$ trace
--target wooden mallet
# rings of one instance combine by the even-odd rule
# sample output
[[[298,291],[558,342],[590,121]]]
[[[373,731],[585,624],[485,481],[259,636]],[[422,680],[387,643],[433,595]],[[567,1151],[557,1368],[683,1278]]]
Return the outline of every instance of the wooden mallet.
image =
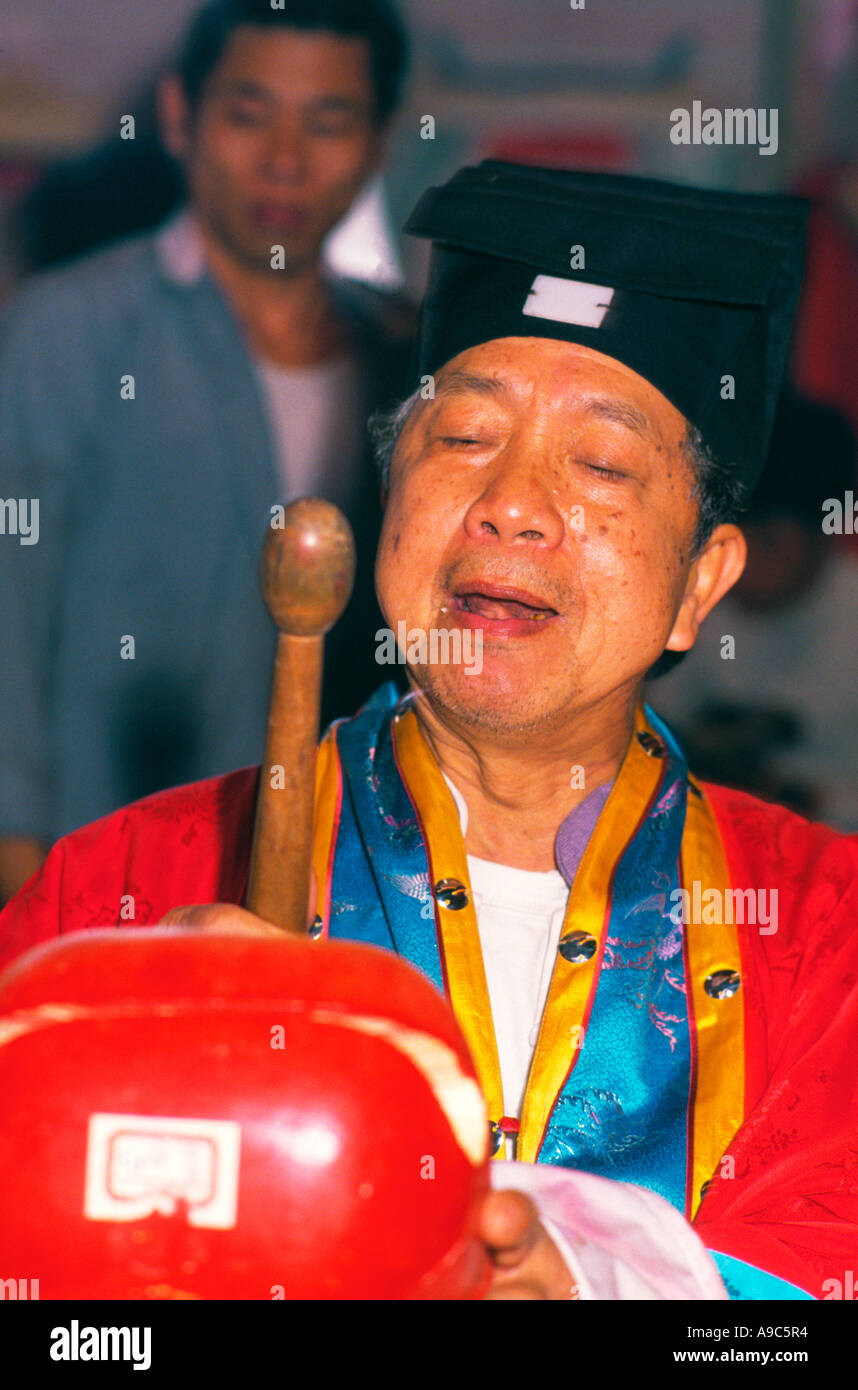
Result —
[[[260,778],[246,907],[258,916],[288,931],[305,934],[311,870],[316,752],[318,745],[324,637],[345,610],[353,587],[356,561],[354,539],[347,520],[333,504],[317,498],[304,498],[286,507],[282,527],[270,531],[263,550],[261,572],[264,601],[279,633],[271,695],[265,753]]]

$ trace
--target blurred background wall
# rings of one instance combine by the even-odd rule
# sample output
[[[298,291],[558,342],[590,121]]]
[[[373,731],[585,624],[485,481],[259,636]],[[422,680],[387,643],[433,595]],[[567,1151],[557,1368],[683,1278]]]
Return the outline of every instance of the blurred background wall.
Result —
[[[462,163],[485,154],[631,171],[750,190],[791,188],[806,173],[855,152],[856,128],[857,0],[590,0],[509,0],[402,0],[416,41],[416,67],[409,101],[398,124],[385,196],[392,229],[398,227],[420,191]],[[18,273],[7,214],[50,162],[73,156],[117,132],[120,114],[136,114],[145,134],[152,121],[149,97],[155,79],[197,0],[4,0],[0,29],[0,213],[3,217],[2,285]],[[669,140],[669,113],[698,99],[705,105],[779,108],[778,152],[765,157],[749,146],[677,146]],[[365,276],[395,277],[398,247],[383,244],[366,256],[367,209],[362,209],[360,265]],[[420,281],[420,264],[405,250],[405,272],[414,286]],[[421,138],[420,117],[435,118],[434,139]]]
[[[799,191],[813,198],[806,276],[792,362],[792,381],[804,396],[838,410],[858,431],[858,0],[490,0],[400,0],[412,33],[415,57],[409,95],[392,132],[392,154],[384,180],[373,184],[328,241],[327,258],[343,273],[420,293],[428,248],[398,235],[420,192],[466,163],[490,156],[550,165],[630,172],[746,191]],[[745,596],[743,613],[724,606],[708,629],[714,646],[708,667],[700,650],[660,688],[666,707],[673,689],[676,719],[706,776],[741,783],[848,826],[858,826],[858,525],[849,526],[853,493],[840,491],[846,523],[824,547],[827,588],[822,584],[819,515],[831,479],[854,478],[854,445],[847,430],[835,459],[815,425],[805,437],[787,428],[797,500],[786,497],[787,449],[769,463],[778,472],[769,515],[757,517],[757,569],[773,592]],[[159,147],[153,95],[157,79],[198,0],[4,0],[0,26],[0,305],[32,273],[118,236],[157,224],[183,199],[178,175]],[[671,112],[701,107],[777,110],[777,149],[763,154],[757,145],[673,144]],[[747,618],[752,598],[759,628],[748,628],[747,657],[728,668],[716,647],[723,632]],[[784,764],[776,777],[761,753],[764,715],[772,747],[791,742],[805,761]],[[135,116],[136,140],[120,142],[120,119]],[[722,676],[744,671],[749,687],[730,691]],[[774,593],[775,555],[785,565],[783,593]],[[805,496],[804,480],[813,475],[821,495]]]

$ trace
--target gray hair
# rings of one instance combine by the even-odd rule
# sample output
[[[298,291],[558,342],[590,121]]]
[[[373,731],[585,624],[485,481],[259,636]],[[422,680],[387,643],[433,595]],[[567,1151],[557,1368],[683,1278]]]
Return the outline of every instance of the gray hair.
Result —
[[[698,516],[691,549],[692,559],[698,555],[713,532],[719,525],[736,522],[747,505],[748,491],[732,472],[715,459],[696,427],[687,422],[682,454],[693,475],[692,497],[698,502]]]
[[[740,482],[714,458],[696,427],[688,422],[681,452],[694,477],[692,496],[698,503],[698,517],[692,544],[692,559],[698,555],[717,526],[737,520],[746,502],[745,490]],[[412,411],[422,397],[419,387],[412,395],[390,409],[376,411],[368,422],[375,462],[383,488],[388,488],[391,466],[397,444]]]
[[[368,423],[373,455],[382,487],[387,490],[392,461],[396,446],[407,421],[413,409],[421,397],[421,387],[410,396],[390,409],[375,410]]]

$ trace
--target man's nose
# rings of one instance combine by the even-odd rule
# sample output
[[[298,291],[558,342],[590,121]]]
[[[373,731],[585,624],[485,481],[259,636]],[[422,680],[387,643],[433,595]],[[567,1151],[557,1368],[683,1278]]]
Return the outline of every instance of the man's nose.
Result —
[[[306,175],[308,164],[307,140],[300,126],[292,122],[278,122],[273,126],[264,150],[263,159],[265,173],[273,178],[297,183]]]
[[[465,528],[469,536],[475,539],[494,537],[506,544],[536,544],[546,548],[553,548],[562,542],[564,534],[563,516],[552,488],[553,471],[548,449],[512,443],[496,460],[491,477],[466,513]]]

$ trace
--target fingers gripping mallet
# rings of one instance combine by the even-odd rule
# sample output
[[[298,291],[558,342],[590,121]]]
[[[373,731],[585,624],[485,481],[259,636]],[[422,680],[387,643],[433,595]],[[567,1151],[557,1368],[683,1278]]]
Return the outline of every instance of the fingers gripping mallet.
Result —
[[[321,499],[304,498],[286,507],[282,527],[270,530],[263,552],[261,571],[264,601],[279,633],[272,688],[265,753],[261,772],[246,907],[257,915],[287,931],[305,933],[312,849],[315,769],[319,727],[324,637],[345,610],[353,587],[356,562],[354,540],[347,520],[335,506]]]

